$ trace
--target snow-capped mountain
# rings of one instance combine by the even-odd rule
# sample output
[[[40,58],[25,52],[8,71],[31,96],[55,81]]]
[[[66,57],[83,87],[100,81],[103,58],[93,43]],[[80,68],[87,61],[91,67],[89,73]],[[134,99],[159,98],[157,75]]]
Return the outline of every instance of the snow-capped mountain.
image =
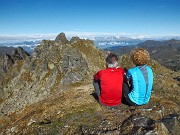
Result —
[[[135,45],[144,41],[145,40],[137,39],[132,39],[127,37],[121,36],[123,37],[112,36],[108,36],[110,37],[96,37],[94,40],[95,45],[100,48],[103,49],[108,47],[119,46],[124,46]]]

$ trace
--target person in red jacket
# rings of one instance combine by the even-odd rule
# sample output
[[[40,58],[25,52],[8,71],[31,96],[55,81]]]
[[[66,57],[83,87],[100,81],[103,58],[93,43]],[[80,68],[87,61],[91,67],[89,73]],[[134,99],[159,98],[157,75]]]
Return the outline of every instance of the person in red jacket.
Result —
[[[122,95],[122,88],[124,72],[123,68],[119,67],[118,63],[118,59],[116,55],[110,52],[106,59],[106,69],[98,71],[94,76],[94,80],[93,83],[95,90],[96,93],[99,99],[100,104],[104,105],[105,106],[118,108],[116,107],[121,103]]]

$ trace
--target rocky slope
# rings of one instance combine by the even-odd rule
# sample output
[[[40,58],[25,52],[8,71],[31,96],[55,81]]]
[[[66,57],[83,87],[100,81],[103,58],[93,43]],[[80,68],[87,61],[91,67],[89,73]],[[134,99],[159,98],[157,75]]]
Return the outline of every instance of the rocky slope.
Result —
[[[73,37],[69,42],[66,38],[64,33],[60,33],[54,41],[44,40],[41,45],[36,47],[32,55],[30,56],[19,47],[14,53],[2,57],[0,65],[1,71],[0,84],[0,131],[2,135],[21,135],[19,134],[27,135],[31,134],[44,135],[52,134],[53,135],[66,135],[75,134],[79,135],[98,134],[104,134],[113,135],[118,134],[131,135],[135,134],[139,135],[143,134],[160,135],[175,135],[179,133],[180,125],[179,118],[180,110],[180,86],[179,79],[180,73],[169,70],[152,59],[149,64],[153,69],[155,78],[154,89],[150,102],[147,105],[139,107],[130,107],[122,103],[117,110],[111,110],[105,107],[99,105],[94,96],[94,90],[92,84],[92,76],[97,70],[105,68],[104,65],[104,61],[103,52],[94,47],[93,41],[80,39],[77,37]],[[130,68],[130,67],[134,66],[127,55],[123,55],[119,57],[119,61],[122,67]],[[4,71],[4,66],[7,67]]]
[[[1,101],[5,100],[1,106],[1,111],[5,114],[9,114],[15,111],[20,110],[25,106],[39,101],[45,98],[52,93],[62,91],[70,85],[79,85],[88,81],[89,76],[100,67],[102,68],[102,56],[100,51],[96,50],[93,45],[92,41],[86,40],[80,40],[76,39],[71,41],[66,40],[65,34],[61,33],[57,37],[54,41],[42,41],[41,45],[35,48],[35,50],[32,56],[24,56],[24,52],[22,50],[13,52],[12,55],[5,55],[2,64],[2,68],[5,73],[0,81],[1,85]],[[95,55],[97,57],[95,60]]]

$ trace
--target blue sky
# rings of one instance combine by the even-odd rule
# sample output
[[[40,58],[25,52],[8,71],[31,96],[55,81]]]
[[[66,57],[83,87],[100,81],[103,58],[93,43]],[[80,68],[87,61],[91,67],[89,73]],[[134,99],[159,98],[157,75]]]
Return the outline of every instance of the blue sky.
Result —
[[[180,0],[0,0],[0,35],[21,34],[45,34],[65,32],[71,31],[80,32],[90,32],[113,33],[124,33],[154,35],[180,35]]]

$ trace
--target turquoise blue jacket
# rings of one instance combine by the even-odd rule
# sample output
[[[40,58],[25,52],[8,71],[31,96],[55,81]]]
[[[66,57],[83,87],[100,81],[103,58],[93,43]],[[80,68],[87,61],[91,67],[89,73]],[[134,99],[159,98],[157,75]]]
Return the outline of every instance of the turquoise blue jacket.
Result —
[[[152,70],[149,66],[145,65],[141,66],[137,66],[133,68],[129,69],[126,75],[127,79],[131,79],[132,83],[132,89],[128,95],[131,101],[139,105],[147,104],[150,98],[153,84],[153,74]]]

